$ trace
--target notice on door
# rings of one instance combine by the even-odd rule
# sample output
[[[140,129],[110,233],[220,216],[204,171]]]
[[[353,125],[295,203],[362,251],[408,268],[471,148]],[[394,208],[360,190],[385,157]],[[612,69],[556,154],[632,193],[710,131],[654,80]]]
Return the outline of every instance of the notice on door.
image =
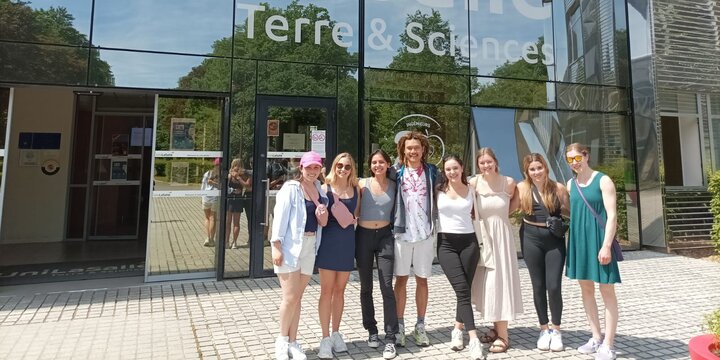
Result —
[[[320,154],[324,159],[326,156],[325,152],[326,146],[326,130],[312,130],[310,138],[311,138],[311,150],[316,152]]]
[[[283,133],[283,149],[288,150],[305,150],[305,134],[287,133]]]

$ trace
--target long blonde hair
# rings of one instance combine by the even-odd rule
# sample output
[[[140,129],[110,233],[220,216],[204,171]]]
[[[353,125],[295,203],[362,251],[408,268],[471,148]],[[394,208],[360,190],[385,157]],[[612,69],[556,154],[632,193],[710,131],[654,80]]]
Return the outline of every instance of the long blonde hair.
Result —
[[[348,152],[344,152],[337,155],[333,161],[330,170],[325,177],[325,183],[331,186],[335,185],[337,180],[335,176],[336,167],[340,160],[345,158],[349,159],[351,165],[351,169],[350,173],[347,178],[349,187],[350,186],[356,187],[358,184],[357,170],[355,162],[352,156]]]
[[[520,193],[520,210],[526,214],[533,214],[533,206],[532,189],[533,183],[529,175],[529,167],[532,162],[540,162],[544,169],[546,177],[542,189],[538,189],[541,196],[540,202],[541,200],[550,214],[552,214],[557,208],[558,201],[557,190],[557,183],[549,178],[549,168],[543,156],[537,153],[532,153],[523,157],[523,172],[524,178],[523,182],[527,185]]]
[[[479,163],[478,165],[479,160],[482,156],[487,155],[491,157],[494,161],[496,164],[495,169],[496,173],[500,174],[499,173],[499,163],[495,154],[493,150],[489,147],[482,147],[478,152],[476,156],[475,163],[475,165],[479,167]]]

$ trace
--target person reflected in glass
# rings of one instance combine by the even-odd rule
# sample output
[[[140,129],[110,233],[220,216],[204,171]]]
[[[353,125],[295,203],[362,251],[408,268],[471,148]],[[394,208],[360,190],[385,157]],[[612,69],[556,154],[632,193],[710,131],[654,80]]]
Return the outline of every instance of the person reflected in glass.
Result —
[[[355,228],[353,224],[343,228],[335,217],[334,210],[330,212],[327,226],[324,228],[315,264],[319,270],[320,280],[320,294],[318,309],[322,337],[317,357],[324,359],[333,358],[333,353],[348,352],[347,346],[339,328],[344,309],[344,295],[350,272],[354,270],[355,246]],[[323,190],[327,193],[329,201],[328,208],[333,209],[333,206],[343,206],[356,217],[358,211],[359,195],[357,173],[355,162],[349,153],[341,153],[336,156],[322,186]]]
[[[274,220],[271,232],[271,249],[273,268],[278,277],[282,292],[282,298],[279,310],[279,334],[275,342],[275,358],[281,360],[285,360],[291,357],[295,360],[307,358],[297,338],[301,309],[302,296],[313,272],[318,243],[321,239],[323,228],[326,224],[328,199],[317,178],[323,165],[320,154],[311,151],[303,155],[300,162],[300,171],[297,178],[285,182],[277,194],[274,209]]]
[[[242,178],[242,170],[241,159],[233,159],[228,175],[228,205],[226,219],[226,238],[228,239],[226,242],[226,247],[230,249],[237,249],[238,247],[237,241],[239,236],[240,228],[240,217],[243,211],[241,196],[243,191]],[[231,237],[227,236],[231,233]]]
[[[480,256],[480,251],[472,221],[474,201],[474,191],[468,185],[462,161],[457,156],[449,155],[443,159],[442,170],[440,174],[437,187],[438,232],[437,237],[437,258],[456,295],[456,302],[455,323],[450,335],[451,341],[450,345],[452,350],[457,351],[464,349],[463,328],[468,331],[469,341],[469,355],[471,360],[479,360],[483,358],[482,346],[477,334],[471,300],[471,288]]]
[[[520,230],[521,246],[523,257],[527,266],[533,290],[533,299],[540,326],[540,334],[536,344],[538,349],[544,351],[563,351],[564,347],[560,330],[563,307],[563,302],[561,289],[563,269],[566,255],[565,237],[558,237],[549,230],[546,221],[549,216],[560,218],[569,215],[568,193],[564,184],[555,182],[549,178],[549,168],[543,156],[533,152],[523,157],[523,168],[524,180],[518,184],[519,208],[524,215]],[[548,301],[552,316],[552,323],[548,316]]]
[[[397,145],[398,162],[390,168],[390,178],[395,180],[398,187],[395,200],[395,210],[393,222],[393,231],[395,238],[395,266],[394,271],[396,278],[395,291],[399,328],[395,344],[402,347],[406,345],[404,314],[407,297],[407,285],[411,268],[415,274],[416,288],[415,296],[417,313],[417,320],[411,335],[418,346],[430,346],[430,341],[425,329],[425,317],[429,298],[428,279],[432,273],[432,262],[435,256],[433,236],[433,228],[435,212],[434,190],[438,174],[437,167],[427,162],[429,144],[426,136],[415,130],[401,136]]]
[[[589,148],[582,144],[574,143],[566,148],[567,161],[576,176],[567,182],[570,201],[570,223],[566,271],[567,278],[578,280],[581,290],[584,308],[593,335],[585,345],[579,346],[578,351],[584,354],[595,354],[597,359],[615,359],[614,343],[618,320],[618,304],[614,284],[621,282],[617,259],[611,249],[617,226],[616,188],[610,176],[594,170],[588,165]],[[602,335],[595,293],[595,283],[597,283],[605,309],[605,336]],[[603,228],[595,215],[606,222]]]
[[[252,179],[253,174],[252,165],[252,159],[249,159],[249,166],[245,168],[240,168],[240,178],[239,178],[242,189],[241,200],[242,207],[246,218],[247,238],[242,241],[241,247],[249,245],[250,237],[250,214],[252,207],[252,192],[253,188]],[[300,175],[296,173],[295,178],[298,178]]]
[[[493,322],[493,328],[480,338],[482,342],[490,343],[489,351],[495,353],[506,352],[510,345],[507,323],[523,313],[523,306],[515,242],[509,218],[509,214],[517,208],[516,183],[512,178],[500,174],[498,161],[492,149],[486,147],[479,150],[476,158],[479,174],[469,181],[470,185],[475,191],[478,198],[478,213],[486,226],[489,244],[494,262],[494,268],[478,267],[473,282],[473,300],[484,321]]]
[[[372,176],[364,179],[359,179],[360,197],[360,209],[356,234],[356,242],[355,255],[361,286],[360,292],[363,326],[369,333],[368,346],[372,348],[380,347],[377,324],[373,299],[373,262],[377,262],[378,280],[382,296],[386,345],[383,352],[383,359],[393,359],[396,355],[395,342],[398,329],[395,295],[393,289],[394,249],[395,244],[391,225],[396,188],[396,183],[388,178],[388,169],[390,165],[390,156],[379,148],[371,154],[368,163]]]
[[[216,234],[217,213],[219,206],[219,196],[207,195],[202,195],[202,205],[205,219],[204,224],[206,239],[203,245],[207,247],[214,247],[215,245],[214,239]],[[204,173],[201,185],[201,190],[206,191],[220,190],[220,171],[221,159],[217,157],[214,161],[214,167],[206,172]]]

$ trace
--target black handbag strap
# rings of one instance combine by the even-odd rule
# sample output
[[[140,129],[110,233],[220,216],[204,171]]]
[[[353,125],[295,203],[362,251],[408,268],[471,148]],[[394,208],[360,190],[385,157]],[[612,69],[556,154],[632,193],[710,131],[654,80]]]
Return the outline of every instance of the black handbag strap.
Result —
[[[532,188],[532,190],[535,195],[537,198],[537,202],[540,206],[543,211],[544,211],[546,219],[552,216],[549,212],[544,203],[542,197],[539,192],[536,186],[533,183]]]

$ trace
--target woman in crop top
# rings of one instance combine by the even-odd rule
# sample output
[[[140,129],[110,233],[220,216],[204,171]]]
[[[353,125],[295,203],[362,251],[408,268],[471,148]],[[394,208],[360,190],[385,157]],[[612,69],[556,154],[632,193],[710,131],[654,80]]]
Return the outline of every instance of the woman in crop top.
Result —
[[[467,330],[470,339],[469,346],[469,354],[471,359],[479,359],[483,357],[481,344],[478,338],[471,301],[471,289],[472,283],[480,256],[480,252],[472,222],[473,200],[474,193],[469,186],[463,170],[463,163],[457,156],[449,155],[444,158],[442,169],[437,187],[437,203],[439,226],[437,241],[437,257],[444,272],[455,291],[457,300],[455,324],[451,334],[451,349],[458,352],[464,348],[462,326]]]
[[[379,346],[377,323],[375,319],[375,310],[372,296],[373,288],[373,261],[377,261],[378,276],[380,288],[383,300],[383,307],[386,345],[382,356],[386,359],[395,357],[395,338],[398,331],[398,320],[396,312],[396,302],[392,284],[394,264],[394,239],[391,229],[391,221],[393,217],[393,207],[396,189],[396,183],[388,178],[387,173],[390,163],[390,158],[387,153],[379,149],[372,153],[369,158],[368,165],[373,176],[359,181],[359,186],[361,190],[360,211],[358,226],[356,230],[356,245],[355,254],[357,267],[361,283],[361,303],[363,323],[364,328],[369,332],[368,346],[375,348]]]

